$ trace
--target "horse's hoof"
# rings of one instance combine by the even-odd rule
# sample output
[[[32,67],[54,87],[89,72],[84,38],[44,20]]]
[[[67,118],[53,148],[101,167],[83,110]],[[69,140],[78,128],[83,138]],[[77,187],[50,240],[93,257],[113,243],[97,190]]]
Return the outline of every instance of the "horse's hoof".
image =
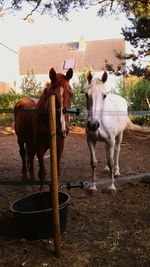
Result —
[[[89,188],[85,188],[87,189],[85,190],[88,195],[93,196],[94,196],[97,191],[97,188],[93,187],[87,187]]]
[[[115,179],[116,178],[120,176],[120,172],[118,171],[116,171],[114,177],[115,175]]]
[[[111,188],[107,187],[109,188],[104,188],[102,189],[102,193],[109,195],[115,195],[116,193],[116,188],[114,189],[110,187]]]
[[[22,180],[28,180],[28,176],[27,175],[23,175],[22,178]]]
[[[44,185],[40,185],[40,189],[39,187],[40,192],[43,192],[44,190]]]
[[[105,173],[103,174],[106,174],[110,172],[110,170],[108,166],[106,165],[104,168],[103,172]]]
[[[35,180],[35,178],[34,177],[30,177],[30,179],[29,179],[31,182]]]

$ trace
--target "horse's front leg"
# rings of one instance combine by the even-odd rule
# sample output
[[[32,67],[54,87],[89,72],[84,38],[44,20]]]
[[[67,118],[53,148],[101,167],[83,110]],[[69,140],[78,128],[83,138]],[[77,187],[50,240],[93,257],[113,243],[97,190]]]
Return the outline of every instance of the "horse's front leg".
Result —
[[[28,151],[28,163],[29,167],[30,179],[33,180],[34,180],[35,177],[34,172],[34,160],[35,152],[33,151]]]
[[[60,160],[63,152],[64,146],[64,138],[57,138],[57,161],[58,175],[60,178]]]
[[[96,157],[95,150],[96,141],[90,139],[90,137],[87,137],[87,141],[90,152],[91,160],[92,176],[92,186],[89,187],[90,190],[97,190],[95,180],[96,182],[96,171],[97,161]]]
[[[116,140],[115,150],[114,161],[114,165],[115,163],[114,170],[115,176],[119,176],[120,174],[119,165],[119,161],[120,147],[122,141],[123,135],[123,133],[122,133],[120,134],[116,137]]]
[[[107,164],[108,164],[109,154],[109,147],[107,143],[105,143],[105,148],[106,156]],[[111,171],[110,170],[108,166],[108,165],[105,165],[104,169],[104,173],[107,172]]]
[[[111,140],[109,140],[108,145],[108,160],[107,164],[110,170],[111,185],[107,188],[110,190],[116,190],[115,184],[113,183],[115,183],[114,174],[114,156],[115,142],[115,138],[111,138]]]
[[[37,156],[39,164],[39,168],[38,175],[41,182],[40,191],[42,191],[44,187],[43,188],[42,182],[45,178],[46,174],[46,171],[44,163],[44,155],[46,151],[46,149],[41,146],[40,145],[37,149]]]

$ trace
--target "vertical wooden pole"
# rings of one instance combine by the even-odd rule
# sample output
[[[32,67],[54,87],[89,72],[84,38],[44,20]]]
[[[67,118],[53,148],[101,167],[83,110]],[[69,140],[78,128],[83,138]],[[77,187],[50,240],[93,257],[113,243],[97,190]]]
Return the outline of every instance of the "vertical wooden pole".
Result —
[[[59,208],[58,186],[58,177],[57,158],[57,152],[56,133],[56,113],[55,100],[55,96],[53,95],[51,95],[49,101],[49,117],[50,137],[50,148],[51,168],[51,176],[52,182],[51,186],[52,186],[51,190],[52,194],[52,198],[53,218],[53,226],[54,240],[54,244],[56,257],[60,257],[61,253],[60,244],[61,240],[60,227]]]

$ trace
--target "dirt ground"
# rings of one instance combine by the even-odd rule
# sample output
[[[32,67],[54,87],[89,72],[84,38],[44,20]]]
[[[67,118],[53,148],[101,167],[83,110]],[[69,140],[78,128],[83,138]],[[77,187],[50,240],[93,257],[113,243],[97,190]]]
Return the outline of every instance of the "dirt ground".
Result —
[[[102,187],[98,185],[98,192],[93,196],[89,196],[84,190],[78,189],[72,189],[69,193],[71,197],[70,205],[68,207],[68,218],[66,231],[63,233],[61,243],[62,256],[58,260],[54,255],[54,249],[53,240],[48,239],[29,241],[18,235],[13,216],[9,209],[11,203],[15,200],[31,192],[38,191],[39,186],[0,186],[0,267],[17,267],[21,266],[30,267],[45,267],[49,266],[74,267],[103,267],[107,266],[114,267],[146,267],[150,266],[150,230],[149,226],[150,218],[150,178],[127,182],[116,183],[117,191],[116,195],[110,195],[102,193]],[[70,182],[76,183],[82,181],[90,181],[91,172],[89,151],[86,142],[86,136],[80,129],[76,128],[71,131],[65,141],[65,147],[61,163],[61,180],[63,183]],[[150,140],[138,140],[128,135],[125,135],[121,146],[120,163],[121,175],[131,175],[150,172]],[[21,162],[18,151],[18,147],[16,137],[10,128],[3,132],[1,128],[0,137],[0,180],[8,179],[12,180],[21,179]],[[97,177],[99,179],[108,177],[108,175],[103,173],[105,162],[104,143],[97,143],[97,156],[98,160]],[[47,178],[49,177],[49,158],[46,158]],[[35,159],[36,174],[38,169],[38,164]],[[69,192],[65,189],[61,190],[65,192]]]

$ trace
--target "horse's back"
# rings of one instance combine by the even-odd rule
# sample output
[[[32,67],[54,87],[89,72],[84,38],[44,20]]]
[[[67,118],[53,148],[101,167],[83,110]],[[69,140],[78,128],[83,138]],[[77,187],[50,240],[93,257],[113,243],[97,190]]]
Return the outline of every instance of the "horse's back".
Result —
[[[14,111],[18,111],[17,110],[22,108],[23,109],[31,109],[35,108],[36,104],[35,100],[31,98],[27,98],[23,99],[19,101],[15,104]]]
[[[120,95],[114,94],[109,93],[105,99],[104,110],[116,111],[120,111],[127,112],[127,101],[122,97]]]
[[[34,110],[36,106],[36,104],[34,100],[30,98],[25,98],[16,103],[14,108],[15,122],[15,131],[18,137],[26,141],[26,137],[29,136],[30,131],[31,133],[32,123],[32,114],[34,113],[30,112],[30,110]]]
[[[108,130],[109,131],[114,131],[115,134],[122,132],[126,127],[128,120],[128,112],[127,101],[122,97],[118,95],[112,94],[108,94],[106,98],[105,97],[105,102],[104,104],[102,120],[104,128]]]

